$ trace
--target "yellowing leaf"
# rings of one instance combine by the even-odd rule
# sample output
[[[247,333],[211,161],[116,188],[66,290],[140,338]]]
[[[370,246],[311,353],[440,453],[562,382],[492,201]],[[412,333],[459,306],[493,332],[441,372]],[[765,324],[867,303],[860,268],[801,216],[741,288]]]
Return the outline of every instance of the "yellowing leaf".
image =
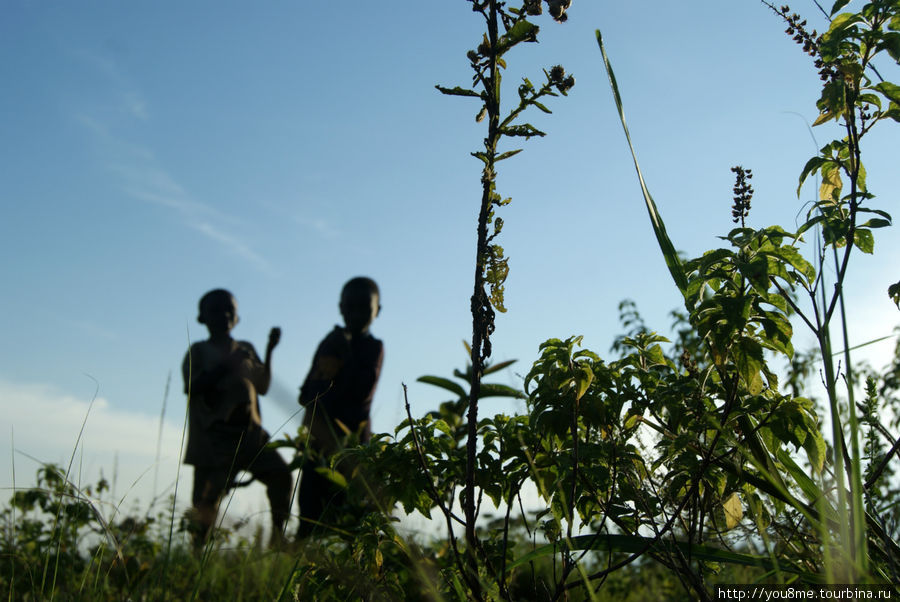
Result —
[[[738,525],[742,519],[743,515],[743,510],[741,500],[739,494],[735,491],[723,504],[723,508],[725,516],[727,529],[731,529]]]
[[[842,187],[842,184],[839,169],[835,166],[828,166],[821,170],[822,182],[820,187],[819,198],[823,201],[835,201],[839,199]]]
[[[580,400],[583,395],[585,394],[593,380],[593,373],[588,366],[582,366],[576,375],[575,379],[576,381],[576,400]]]

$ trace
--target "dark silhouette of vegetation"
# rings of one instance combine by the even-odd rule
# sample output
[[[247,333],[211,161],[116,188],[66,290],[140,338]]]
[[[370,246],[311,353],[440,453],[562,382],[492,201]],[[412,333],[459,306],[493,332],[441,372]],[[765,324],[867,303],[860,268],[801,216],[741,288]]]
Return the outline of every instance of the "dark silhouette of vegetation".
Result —
[[[438,88],[445,94],[479,99],[478,121],[486,120],[485,148],[472,154],[482,162],[470,364],[450,377],[425,376],[420,379],[453,395],[435,410],[415,418],[407,400],[407,418],[391,433],[374,433],[366,444],[344,446],[329,454],[327,468],[352,467],[336,484],[347,504],[318,535],[283,551],[259,552],[251,541],[200,558],[150,535],[156,523],[133,520],[128,529],[103,517],[88,491],[75,490],[55,468],[45,468],[38,488],[17,492],[3,515],[3,581],[15,595],[113,598],[117,594],[201,598],[234,593],[234,560],[252,558],[270,579],[264,583],[241,568],[242,596],[272,599],[461,600],[712,600],[716,584],[755,582],[807,588],[836,583],[867,584],[900,595],[897,486],[892,478],[900,445],[900,344],[890,366],[881,371],[853,363],[846,325],[851,311],[842,294],[853,256],[874,253],[875,231],[892,223],[866,182],[861,141],[873,129],[900,120],[900,88],[881,76],[900,62],[900,5],[894,0],[834,1],[825,33],[809,32],[804,20],[788,8],[769,5],[813,63],[823,82],[815,125],[834,122],[840,132],[800,168],[800,185],[816,179],[816,196],[796,231],[752,225],[750,170],[736,166],[733,192],[722,190],[724,216],[728,199],[736,227],[722,237],[721,246],[694,258],[679,257],[639,166],[624,116],[624,103],[601,35],[597,37],[654,235],[683,305],[675,310],[672,341],[648,327],[633,301],[620,306],[623,334],[615,340],[609,359],[582,347],[579,335],[545,341],[520,389],[481,381],[509,364],[490,364],[494,311],[503,311],[507,258],[496,242],[503,223],[496,211],[509,201],[496,193],[497,165],[520,150],[498,151],[502,138],[544,135],[518,118],[531,106],[548,113],[543,97],[568,93],[575,81],[560,67],[550,68],[540,86],[523,79],[512,109],[502,110],[500,77],[515,45],[536,41],[539,32],[532,20],[546,9],[555,21],[565,21],[570,0],[525,0],[515,6],[499,0],[467,0],[486,25],[483,39],[467,55],[474,73],[472,87]],[[392,508],[441,519],[446,536],[423,542],[400,534]],[[480,416],[479,402],[490,395],[522,399],[525,412]],[[276,444],[296,448],[303,463],[309,428]],[[795,350],[795,329],[804,329],[815,337],[814,350]],[[825,392],[815,396],[809,380],[821,373]],[[201,575],[193,589],[184,585],[193,570]]]

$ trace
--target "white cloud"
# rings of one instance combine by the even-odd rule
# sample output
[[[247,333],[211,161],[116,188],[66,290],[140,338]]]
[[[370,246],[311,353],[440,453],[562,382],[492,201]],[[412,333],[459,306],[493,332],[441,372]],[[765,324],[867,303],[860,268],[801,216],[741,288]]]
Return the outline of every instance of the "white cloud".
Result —
[[[190,505],[193,468],[181,464],[182,427],[184,416],[184,404],[171,403],[161,429],[159,415],[121,410],[105,398],[88,399],[77,397],[48,385],[16,382],[0,379],[0,403],[5,410],[8,425],[0,431],[0,449],[11,452],[0,456],[9,458],[0,465],[0,506],[4,505],[14,490],[34,486],[36,469],[43,463],[54,463],[66,469],[73,457],[70,481],[81,487],[96,483],[102,474],[110,483],[115,476],[117,484],[110,497],[112,505],[128,512],[136,505],[144,512],[155,501],[155,511],[160,510],[178,482],[177,507],[179,513]],[[266,511],[268,507],[263,487],[256,483],[239,491],[229,505],[227,520],[233,521]],[[113,507],[103,506],[105,512],[111,512]]]
[[[31,462],[25,462],[23,474],[22,458],[33,458],[39,461],[68,464],[73,455],[83,463],[101,468],[109,475],[116,455],[129,458],[138,464],[135,469],[142,472],[156,463],[158,441],[160,447],[159,464],[176,464],[180,456],[182,430],[180,425],[168,420],[163,423],[160,436],[159,416],[124,411],[116,408],[105,398],[81,399],[46,385],[17,383],[0,380],[0,401],[4,407],[9,428],[0,433],[0,446],[8,450],[16,447],[11,461],[15,464],[17,480],[20,476],[30,477]],[[11,487],[12,463],[0,468],[0,483],[8,482]]]

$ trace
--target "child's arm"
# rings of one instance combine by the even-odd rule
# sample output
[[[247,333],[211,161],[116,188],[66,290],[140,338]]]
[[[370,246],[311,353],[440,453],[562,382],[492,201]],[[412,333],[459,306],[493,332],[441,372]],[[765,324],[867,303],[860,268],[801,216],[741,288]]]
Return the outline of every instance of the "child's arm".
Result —
[[[301,406],[305,407],[314,401],[327,406],[328,402],[332,397],[339,396],[335,390],[336,380],[342,369],[349,354],[348,344],[340,330],[336,329],[322,340],[317,349],[309,372],[300,390],[299,402]]]
[[[265,395],[271,383],[271,360],[273,351],[280,341],[281,331],[279,327],[273,327],[270,331],[265,353],[265,358],[262,368],[262,372],[259,376],[258,380],[255,384],[259,395]]]

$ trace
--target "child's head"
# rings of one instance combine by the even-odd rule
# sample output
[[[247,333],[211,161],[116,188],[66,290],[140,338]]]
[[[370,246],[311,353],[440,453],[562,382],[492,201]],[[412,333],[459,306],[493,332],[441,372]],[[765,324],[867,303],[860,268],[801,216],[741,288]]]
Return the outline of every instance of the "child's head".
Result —
[[[199,308],[198,322],[207,326],[211,334],[225,334],[231,331],[239,321],[237,310],[237,303],[233,295],[225,289],[215,289],[208,292],[200,299]]]
[[[360,334],[366,332],[381,310],[379,289],[375,281],[367,277],[357,277],[348,281],[343,287],[339,305],[347,330],[354,334]]]

